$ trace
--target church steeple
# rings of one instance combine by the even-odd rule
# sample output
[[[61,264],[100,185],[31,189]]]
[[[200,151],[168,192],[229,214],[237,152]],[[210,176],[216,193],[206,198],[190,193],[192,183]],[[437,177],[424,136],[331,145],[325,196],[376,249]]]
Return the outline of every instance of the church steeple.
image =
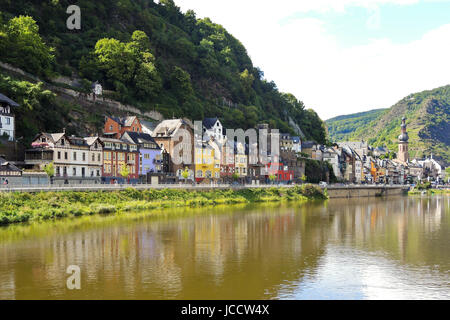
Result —
[[[409,160],[408,143],[409,139],[406,128],[406,119],[404,116],[402,119],[401,129],[401,133],[399,137],[398,136],[399,144],[398,159],[404,162],[408,162]]]

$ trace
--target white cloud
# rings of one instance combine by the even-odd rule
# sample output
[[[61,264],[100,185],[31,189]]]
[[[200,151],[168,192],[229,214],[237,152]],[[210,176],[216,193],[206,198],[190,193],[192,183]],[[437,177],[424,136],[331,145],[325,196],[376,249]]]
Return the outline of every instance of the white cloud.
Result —
[[[326,30],[322,21],[318,19],[308,18],[293,20],[287,24],[279,24],[280,20],[297,12],[332,10],[343,11],[350,6],[358,6],[374,10],[381,4],[390,3],[406,5],[416,3],[417,0],[324,0],[307,1],[289,0],[275,2],[266,0],[252,1],[231,0],[225,1],[197,0],[177,0],[176,4],[184,10],[193,9],[199,17],[209,16],[214,22],[221,24],[245,45],[254,63],[264,71],[267,78],[276,82],[280,90],[293,93],[309,107],[314,108],[323,119],[342,114],[357,112],[373,108],[388,107],[410,93],[432,88],[450,83],[450,64],[448,60],[450,53],[450,25],[445,25],[426,34],[421,38],[407,44],[396,44],[387,39],[373,39],[366,45],[342,48],[334,37]],[[377,26],[377,19],[375,15],[373,27]]]

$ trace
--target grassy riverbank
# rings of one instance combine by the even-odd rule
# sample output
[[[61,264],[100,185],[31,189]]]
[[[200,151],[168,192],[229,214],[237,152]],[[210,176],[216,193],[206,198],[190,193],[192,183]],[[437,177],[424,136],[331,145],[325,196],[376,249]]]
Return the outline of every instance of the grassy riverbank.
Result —
[[[29,193],[6,193],[0,194],[0,225],[5,225],[30,221],[35,221],[100,214],[107,214],[132,211],[179,207],[196,207],[212,205],[260,202],[269,202],[291,200],[301,200],[326,199],[327,195],[320,188],[310,185],[304,185],[291,188],[271,188],[232,190],[192,191],[167,189],[161,190],[150,189],[146,190],[138,190],[130,188],[122,191],[104,192],[53,192]]]
[[[421,195],[424,191],[426,195],[443,194],[450,194],[450,189],[443,189],[445,190],[440,189],[436,189],[420,190],[415,189],[408,192],[408,195]]]

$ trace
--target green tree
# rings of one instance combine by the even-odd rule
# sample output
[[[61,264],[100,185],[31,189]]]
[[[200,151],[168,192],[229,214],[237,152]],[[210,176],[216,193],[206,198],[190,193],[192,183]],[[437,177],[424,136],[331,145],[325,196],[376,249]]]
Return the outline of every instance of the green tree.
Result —
[[[48,47],[44,42],[39,33],[39,28],[33,18],[28,16],[21,16],[10,19],[6,27],[4,25],[0,33],[0,58],[7,62],[19,67],[35,75],[49,77],[52,71],[52,65],[54,61],[54,48]]]
[[[123,165],[120,171],[121,176],[125,178],[125,179],[129,179],[128,178],[131,172],[130,171],[129,167],[127,165]]]
[[[306,175],[304,173],[300,178],[300,180],[303,182],[301,183],[305,183],[307,179]]]
[[[271,174],[270,176],[269,174],[269,179],[271,183],[274,183],[276,181],[277,177],[275,174]]]
[[[171,76],[171,88],[181,103],[186,102],[193,94],[193,90],[191,82],[191,78],[188,72],[184,71],[182,68],[175,66],[173,69]]]
[[[104,38],[97,41],[94,52],[100,65],[100,68],[106,72],[107,77],[113,80],[119,81],[125,84],[131,80],[135,71],[136,65],[136,61],[132,51],[123,43],[115,39]]]
[[[49,163],[51,164],[45,165],[44,170],[47,175],[49,178],[51,183],[53,183],[53,178],[55,174],[55,171],[53,162]]]
[[[181,174],[185,181],[186,183],[190,175],[188,168],[186,167],[184,171],[181,173],[183,174]]]

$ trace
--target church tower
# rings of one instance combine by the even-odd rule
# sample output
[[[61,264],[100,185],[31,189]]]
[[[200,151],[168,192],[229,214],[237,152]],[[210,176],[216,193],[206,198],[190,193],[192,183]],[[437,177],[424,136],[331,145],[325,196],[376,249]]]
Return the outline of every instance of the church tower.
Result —
[[[402,119],[401,130],[401,134],[398,138],[399,142],[398,159],[399,160],[403,162],[407,162],[409,161],[408,142],[409,138],[406,129],[406,119],[404,116]]]

